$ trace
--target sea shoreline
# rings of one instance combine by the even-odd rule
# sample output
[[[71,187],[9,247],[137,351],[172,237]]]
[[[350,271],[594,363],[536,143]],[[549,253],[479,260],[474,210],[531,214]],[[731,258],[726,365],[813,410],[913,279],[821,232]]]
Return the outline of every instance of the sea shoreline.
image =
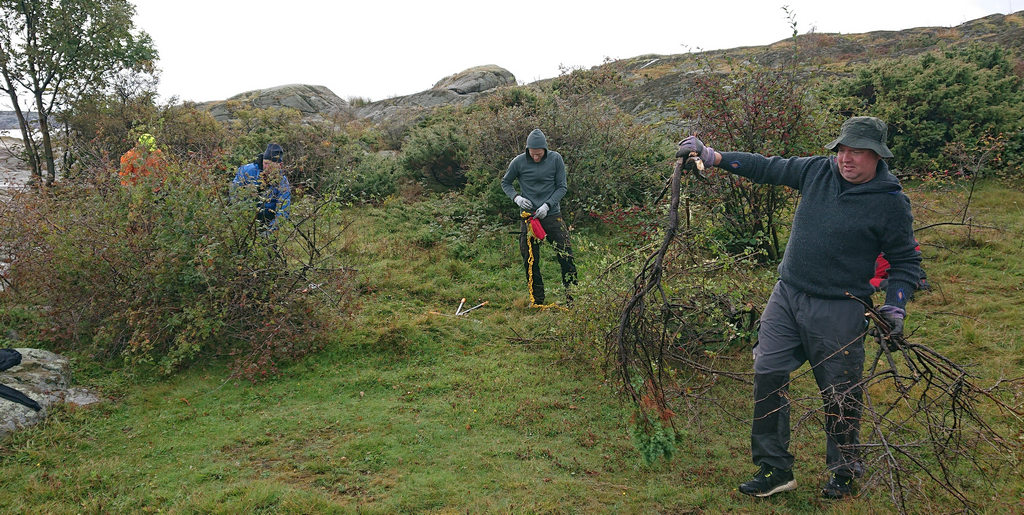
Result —
[[[15,190],[26,188],[32,175],[25,164],[17,155],[23,147],[23,143],[20,137],[15,135],[19,131],[0,131],[0,191]]]

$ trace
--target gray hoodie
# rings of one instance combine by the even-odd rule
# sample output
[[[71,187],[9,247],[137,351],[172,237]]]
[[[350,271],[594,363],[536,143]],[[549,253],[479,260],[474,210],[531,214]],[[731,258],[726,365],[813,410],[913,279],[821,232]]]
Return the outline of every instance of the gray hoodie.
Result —
[[[501,182],[502,190],[512,200],[520,194],[532,202],[535,209],[547,202],[549,208],[548,215],[560,216],[560,201],[567,191],[566,171],[562,156],[557,152],[548,150],[546,138],[541,129],[534,129],[527,137],[527,149],[545,148],[545,154],[540,162],[534,162],[526,151],[512,159]],[[513,185],[518,178],[521,193],[517,193]]]
[[[874,291],[869,281],[873,276],[876,257],[883,251],[891,265],[885,303],[903,308],[913,293],[921,275],[921,256],[913,233],[910,203],[899,183],[884,161],[879,161],[875,178],[863,184],[843,184],[834,156],[799,157],[787,159],[740,152],[723,152],[720,168],[759,183],[785,185],[801,191],[801,197],[794,216],[791,233],[778,272],[782,280],[811,296],[835,299],[845,298],[845,291],[867,300]]]

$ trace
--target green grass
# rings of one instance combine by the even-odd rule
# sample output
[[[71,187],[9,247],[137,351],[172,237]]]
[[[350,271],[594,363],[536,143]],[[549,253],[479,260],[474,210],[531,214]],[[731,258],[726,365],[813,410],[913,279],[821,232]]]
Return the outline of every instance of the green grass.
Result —
[[[326,350],[283,369],[280,377],[256,385],[226,380],[226,365],[215,360],[168,379],[130,378],[82,363],[78,383],[100,388],[113,401],[89,408],[58,407],[44,424],[16,434],[0,446],[1,512],[93,513],[122,512],[301,513],[324,512],[464,512],[649,513],[653,512],[864,513],[892,511],[887,491],[868,488],[855,500],[829,504],[817,499],[824,454],[822,433],[816,421],[793,422],[798,490],[759,501],[739,494],[734,487],[754,471],[749,461],[749,422],[726,417],[697,419],[680,411],[686,434],[672,460],[645,465],[629,436],[631,410],[603,374],[600,343],[575,340],[568,320],[582,313],[529,309],[513,227],[502,227],[467,238],[459,221],[444,215],[446,199],[412,205],[396,203],[357,212],[350,262],[360,269],[361,306],[356,318]],[[995,231],[944,226],[920,232],[932,288],[911,305],[907,329],[945,354],[976,365],[983,378],[1019,377],[1024,366],[1024,248],[1024,193],[988,183],[977,193],[971,211],[976,223],[1001,227]],[[1024,481],[1008,473],[977,484],[983,511],[998,513],[1024,510]],[[582,278],[593,278],[620,248],[612,236],[581,230],[572,234]],[[950,220],[959,196],[947,190],[911,189],[919,224]],[[750,410],[750,387],[724,380],[712,393],[731,413]],[[557,265],[548,247],[542,262],[554,301],[562,298]],[[490,303],[465,317],[450,317],[463,296],[469,304]],[[813,379],[804,375],[793,388],[796,397],[814,397]],[[956,510],[937,501],[911,506],[913,512]],[[745,348],[735,354],[742,369],[750,354]]]

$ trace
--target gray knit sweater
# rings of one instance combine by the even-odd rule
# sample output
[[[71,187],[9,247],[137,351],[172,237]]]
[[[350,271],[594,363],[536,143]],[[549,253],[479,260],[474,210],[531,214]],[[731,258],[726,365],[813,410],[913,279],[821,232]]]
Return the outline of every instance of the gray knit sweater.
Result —
[[[799,157],[786,159],[739,152],[723,152],[720,168],[748,178],[757,183],[785,185],[801,191],[801,197],[794,216],[791,233],[778,272],[783,281],[812,296],[834,299],[845,298],[845,291],[867,300],[874,290],[869,281],[873,276],[876,256],[882,251],[891,264],[885,303],[903,308],[913,293],[921,275],[921,256],[913,233],[910,203],[899,183],[884,161],[879,161],[876,177],[865,183],[843,187],[834,156]]]
[[[506,172],[501,181],[501,186],[506,195],[513,200],[518,195],[512,183],[517,180],[523,196],[531,201],[535,209],[547,202],[549,208],[548,215],[560,216],[560,201],[567,191],[566,170],[562,156],[558,152],[547,150],[546,138],[540,129],[534,129],[527,137],[527,148],[545,148],[545,154],[539,163],[533,161],[527,151],[515,157],[510,163]]]

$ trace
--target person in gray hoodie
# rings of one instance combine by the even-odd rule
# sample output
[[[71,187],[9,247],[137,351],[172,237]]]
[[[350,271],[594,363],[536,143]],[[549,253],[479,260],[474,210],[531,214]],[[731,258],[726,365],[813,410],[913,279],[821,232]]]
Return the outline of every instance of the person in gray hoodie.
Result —
[[[883,251],[891,265],[885,303],[879,310],[897,335],[902,333],[906,305],[922,275],[909,200],[884,160],[893,156],[886,145],[887,127],[881,119],[855,116],[842,124],[839,137],[825,147],[836,155],[784,158],[739,152],[717,152],[692,135],[680,143],[677,157],[696,152],[705,166],[715,166],[758,183],[785,185],[801,192],[784,256],[778,268],[779,278],[761,316],[757,342],[754,347],[754,408],[751,436],[752,460],[760,468],[752,479],[739,485],[739,491],[750,496],[765,497],[797,487],[792,472],[794,458],[788,449],[790,439],[788,389],[790,374],[808,360],[825,404],[826,462],[831,477],[820,492],[824,498],[836,499],[852,495],[853,479],[864,471],[857,452],[866,325],[863,305],[847,296],[847,292],[868,302],[874,290],[868,280],[873,276],[876,257]]]
[[[512,159],[501,182],[502,190],[520,209],[539,221],[556,251],[556,256],[561,268],[562,281],[565,288],[567,302],[572,303],[570,288],[577,282],[573,255],[568,233],[560,209],[560,201],[567,191],[566,168],[562,157],[558,152],[549,150],[546,137],[540,129],[535,129],[527,136],[526,151]],[[519,243],[528,282],[532,279],[531,304],[537,306],[545,306],[545,291],[540,269],[540,242],[528,234],[528,219],[521,223]],[[521,193],[517,192],[514,185],[517,180]]]

